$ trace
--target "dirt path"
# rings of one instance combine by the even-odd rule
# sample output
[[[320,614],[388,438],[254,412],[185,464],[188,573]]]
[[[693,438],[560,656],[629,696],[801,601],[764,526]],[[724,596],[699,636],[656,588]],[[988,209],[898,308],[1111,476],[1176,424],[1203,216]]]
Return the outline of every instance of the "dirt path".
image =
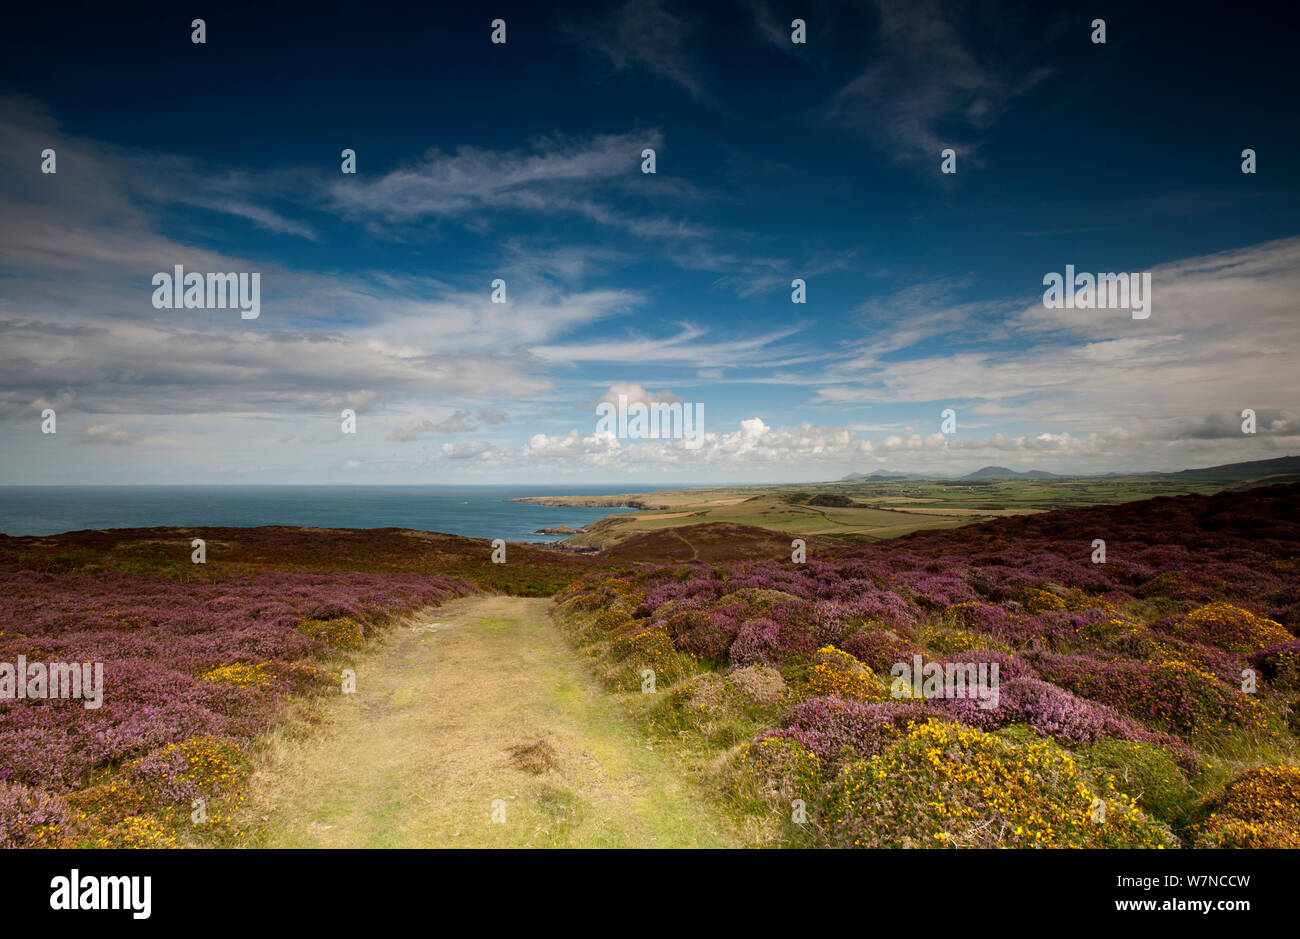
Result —
[[[728,846],[735,843],[695,792],[616,709],[548,618],[548,600],[490,596],[461,599],[436,610],[428,620],[403,629],[358,665],[356,693],[328,700],[326,726],[306,739],[273,738],[270,764],[255,776],[251,809],[267,818],[267,847],[595,847]],[[536,774],[518,766],[509,748],[541,741],[553,748],[555,766]]]

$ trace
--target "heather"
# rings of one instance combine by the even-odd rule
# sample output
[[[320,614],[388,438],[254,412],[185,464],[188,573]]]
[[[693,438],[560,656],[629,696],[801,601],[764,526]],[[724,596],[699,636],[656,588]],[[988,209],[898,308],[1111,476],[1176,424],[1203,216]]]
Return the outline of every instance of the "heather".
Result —
[[[782,738],[794,741],[816,756],[824,766],[831,766],[847,759],[875,755],[889,743],[905,733],[910,723],[932,717],[940,718],[944,715],[939,709],[924,705],[894,702],[865,702],[834,696],[808,698],[795,706],[783,717],[779,728],[760,735],[759,740]]]
[[[1288,690],[1300,690],[1300,640],[1292,639],[1271,645],[1253,654],[1250,659],[1250,664],[1261,672],[1265,678]]]
[[[107,569],[45,573],[15,560],[0,566],[5,602],[0,612],[0,662],[94,662],[103,664],[103,706],[88,709],[77,699],[0,700],[0,782],[8,845],[167,846],[184,843],[197,799],[204,803],[206,830],[238,843],[228,812],[240,803],[247,746],[275,723],[289,703],[340,691],[341,667],[395,615],[441,603],[473,590],[467,582],[425,574],[222,569],[191,578]]]
[[[785,559],[633,566],[578,580],[559,596],[558,619],[611,684],[749,826],[766,826],[766,842],[799,845],[1159,846],[1282,843],[1272,827],[1256,838],[1189,827],[1192,806],[1238,774],[1252,770],[1290,772],[1300,760],[1296,569],[1300,551],[1300,486],[1277,487],[1020,516],[954,530],[927,531],[794,564]],[[893,668],[981,665],[998,668],[998,699],[921,694],[891,677]],[[727,676],[754,667],[780,678],[780,701],[758,709],[735,694]],[[653,657],[629,654],[629,641],[653,628]],[[792,798],[807,807],[807,823],[790,824]],[[1092,562],[1095,538],[1106,540],[1106,563]],[[918,802],[948,805],[949,814],[915,810]],[[657,676],[654,696],[641,685],[647,668]]]
[[[55,844],[72,827],[68,808],[60,799],[45,792],[18,784],[0,782],[0,848],[37,847]]]
[[[488,540],[394,528],[370,529],[308,529],[267,526],[255,528],[213,527],[87,530],[46,537],[0,537],[0,569],[52,574],[151,574],[186,583],[252,576],[265,572],[411,574],[465,580],[482,589],[523,596],[549,597],[573,580],[575,574],[602,567],[596,559],[531,544],[510,544],[507,564],[484,563],[492,551]],[[191,541],[197,537],[207,543],[207,565],[191,563]]]
[[[0,702],[0,795],[9,843],[150,846],[193,843],[195,805],[206,811],[204,843],[242,844],[239,818],[251,745],[287,712],[306,713],[320,695],[338,693],[340,674],[396,614],[440,603],[474,588],[448,574],[463,571],[477,585],[532,594],[557,590],[556,622],[646,729],[652,749],[671,752],[758,843],[805,846],[1285,846],[1295,834],[1278,810],[1295,813],[1291,775],[1299,764],[1300,486],[1276,487],[1046,513],[862,545],[816,546],[802,565],[781,558],[637,564],[520,548],[506,565],[490,565],[482,542],[420,533],[207,529],[209,565],[188,563],[188,532],[81,533],[50,539],[0,539],[0,570],[8,599],[0,623],[0,661],[103,661],[106,692],[103,708],[87,711],[78,701]],[[898,667],[960,671],[997,666],[997,700],[932,693],[895,677]],[[1107,540],[1107,563],[1092,563],[1095,538]]]
[[[1041,735],[1068,744],[1086,744],[1108,739],[1159,744],[1190,767],[1195,763],[1193,752],[1175,736],[1150,730],[1107,706],[1075,695],[1061,687],[1035,678],[1015,677],[1000,686],[998,707],[985,708],[979,701],[970,698],[942,699],[938,703],[963,723],[986,730],[991,730],[1017,723],[1025,724]]]

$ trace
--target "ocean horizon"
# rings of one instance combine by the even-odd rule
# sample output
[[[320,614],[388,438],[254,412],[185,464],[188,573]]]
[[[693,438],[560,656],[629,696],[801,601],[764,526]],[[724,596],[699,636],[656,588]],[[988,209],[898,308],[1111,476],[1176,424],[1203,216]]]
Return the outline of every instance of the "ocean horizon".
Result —
[[[474,485],[323,485],[0,486],[0,533],[12,536],[42,536],[81,530],[162,527],[254,527],[272,525],[335,528],[377,528],[396,527],[510,541],[549,542],[561,540],[564,536],[535,534],[539,528],[567,525],[575,529],[625,509],[602,507],[557,507],[507,501],[528,496],[605,495],[687,487],[637,484],[564,486]]]

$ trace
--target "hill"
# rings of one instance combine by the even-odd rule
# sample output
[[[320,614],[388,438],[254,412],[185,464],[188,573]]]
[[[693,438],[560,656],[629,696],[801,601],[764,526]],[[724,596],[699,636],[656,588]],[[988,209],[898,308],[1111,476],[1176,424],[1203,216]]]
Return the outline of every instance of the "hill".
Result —
[[[1051,479],[1062,478],[1055,474],[1041,470],[1017,471],[1005,467],[995,466],[987,466],[961,477],[963,479],[1027,478],[1040,479]]]
[[[1204,468],[1189,469],[1163,475],[1177,479],[1212,480],[1226,482],[1240,482],[1280,476],[1289,476],[1300,475],[1300,456],[1286,456],[1274,459],[1228,464]]]
[[[896,478],[900,479],[909,478],[922,478],[908,473],[889,470],[877,470],[870,473],[849,474],[841,478],[842,481],[861,479],[886,478]]]
[[[792,538],[787,534],[753,526],[727,523],[702,523],[635,534],[603,550],[599,556],[604,561],[698,561],[714,562],[740,560],[765,560],[775,558],[790,559]],[[805,538],[809,551],[841,549],[844,543],[831,538]]]

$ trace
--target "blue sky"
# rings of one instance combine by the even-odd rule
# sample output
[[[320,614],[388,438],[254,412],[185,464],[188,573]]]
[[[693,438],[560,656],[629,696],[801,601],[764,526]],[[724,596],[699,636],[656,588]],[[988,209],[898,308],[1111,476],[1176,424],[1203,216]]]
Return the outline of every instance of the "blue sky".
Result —
[[[809,481],[880,469],[959,474],[989,463],[1069,473],[1175,468],[1300,453],[1295,300],[1300,283],[1294,55],[1282,15],[1233,7],[881,3],[641,3],[400,6],[226,7],[206,14],[207,44],[190,42],[192,11],[22,11],[9,20],[0,89],[0,483]],[[179,263],[188,270],[260,272],[262,313],[153,309],[151,277]],[[1152,272],[1153,313],[1043,309],[1042,278],[1070,264],[1082,272]],[[595,404],[618,397],[704,404],[706,442],[611,439],[596,433]],[[342,148],[357,151],[357,175],[339,173]],[[958,433],[939,434],[942,409],[956,409]],[[957,151],[957,174],[939,173],[943,147]],[[1241,434],[1239,412],[1257,410],[1258,433]],[[357,434],[340,433],[340,409],[356,410]],[[43,409],[57,411],[58,434],[40,434]],[[791,304],[791,279],[806,280],[808,303]],[[807,44],[789,42],[793,18],[807,21]],[[506,19],[507,43],[490,43],[492,18]],[[58,173],[39,172],[44,148],[57,150]],[[1107,44],[1089,41],[1096,16],[1107,20]],[[508,303],[490,303],[490,283],[506,280]],[[640,172],[643,148],[656,149],[657,173]],[[1258,173],[1240,172],[1245,147],[1257,151]]]

